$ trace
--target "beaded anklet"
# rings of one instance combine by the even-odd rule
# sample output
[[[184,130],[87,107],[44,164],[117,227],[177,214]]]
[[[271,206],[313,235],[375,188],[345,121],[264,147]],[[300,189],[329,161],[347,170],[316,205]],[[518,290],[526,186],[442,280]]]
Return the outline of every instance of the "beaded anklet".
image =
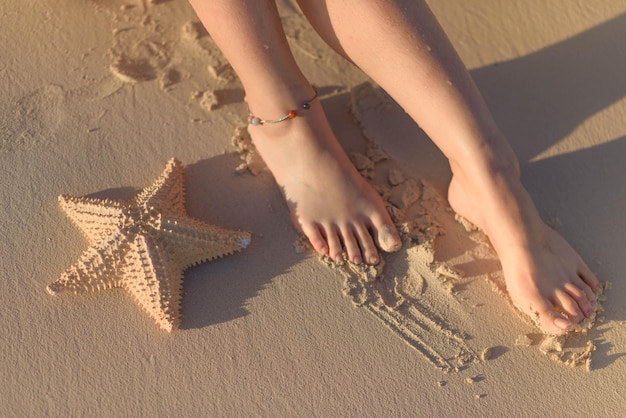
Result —
[[[253,115],[252,113],[249,114],[248,123],[254,126],[262,125],[268,123],[277,123],[291,119],[292,119],[299,115],[297,109],[292,109],[285,115],[277,119],[262,119]],[[317,89],[313,87],[315,93],[313,97],[309,100],[305,102],[301,105],[301,109],[305,110],[309,110],[311,106],[311,102],[316,99],[318,94]]]

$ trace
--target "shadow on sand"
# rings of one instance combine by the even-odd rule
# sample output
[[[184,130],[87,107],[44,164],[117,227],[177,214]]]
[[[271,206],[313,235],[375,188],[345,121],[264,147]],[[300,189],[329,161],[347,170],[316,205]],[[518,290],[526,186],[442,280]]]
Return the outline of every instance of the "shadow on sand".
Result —
[[[529,55],[470,71],[495,117],[497,122],[512,143],[522,163],[529,160],[562,139],[588,118],[626,96],[626,13],[609,21],[556,44],[549,46]]]

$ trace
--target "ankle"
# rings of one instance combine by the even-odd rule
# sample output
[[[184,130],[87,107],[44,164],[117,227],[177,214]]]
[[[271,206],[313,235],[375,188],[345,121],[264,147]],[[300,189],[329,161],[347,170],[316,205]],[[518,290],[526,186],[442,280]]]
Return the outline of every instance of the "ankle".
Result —
[[[502,179],[508,181],[519,181],[521,173],[519,162],[514,152],[502,134],[494,134],[491,139],[486,140],[476,149],[465,152],[463,155],[448,159],[454,177],[463,183],[468,182],[480,182],[491,179]]]
[[[254,115],[262,119],[277,119],[285,115],[291,110],[296,109],[300,109],[303,104],[311,101],[316,95],[316,91],[307,81],[300,83],[276,86],[266,86],[250,88],[246,89],[246,99],[250,112]]]

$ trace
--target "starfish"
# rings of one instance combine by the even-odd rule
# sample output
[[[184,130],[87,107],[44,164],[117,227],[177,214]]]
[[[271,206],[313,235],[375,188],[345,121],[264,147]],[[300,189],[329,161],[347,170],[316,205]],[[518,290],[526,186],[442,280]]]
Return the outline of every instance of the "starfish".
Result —
[[[233,231],[209,225],[191,217],[186,213],[185,206],[183,165],[177,160],[171,159],[163,173],[152,185],[144,189],[131,201],[121,201],[64,195],[59,197],[60,206],[83,233],[89,244],[78,260],[62,274],[60,278],[48,285],[47,290],[52,296],[64,291],[83,292],[96,291],[117,287],[127,290],[146,313],[164,330],[169,332],[180,327],[181,317],[180,310],[184,272],[188,267],[231,254],[246,247],[250,241],[249,232]]]

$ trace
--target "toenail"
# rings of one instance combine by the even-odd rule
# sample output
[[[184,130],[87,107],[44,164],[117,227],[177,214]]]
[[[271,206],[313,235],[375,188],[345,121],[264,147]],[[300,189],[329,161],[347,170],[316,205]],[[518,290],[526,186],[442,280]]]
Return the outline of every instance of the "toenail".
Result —
[[[559,328],[565,331],[567,331],[571,330],[573,326],[572,323],[563,318],[555,318],[554,320],[554,324]]]
[[[353,263],[358,265],[362,263],[362,261],[361,257],[357,255],[353,257]]]
[[[379,246],[385,251],[392,252],[398,249],[401,243],[397,235],[397,231],[389,225],[385,225],[379,230],[379,234],[378,238],[379,242]]]
[[[374,265],[378,264],[379,260],[378,257],[374,256],[370,256],[372,257],[369,257],[369,263],[370,265]]]
[[[592,317],[595,313],[595,309],[591,308],[587,311],[587,317]]]

